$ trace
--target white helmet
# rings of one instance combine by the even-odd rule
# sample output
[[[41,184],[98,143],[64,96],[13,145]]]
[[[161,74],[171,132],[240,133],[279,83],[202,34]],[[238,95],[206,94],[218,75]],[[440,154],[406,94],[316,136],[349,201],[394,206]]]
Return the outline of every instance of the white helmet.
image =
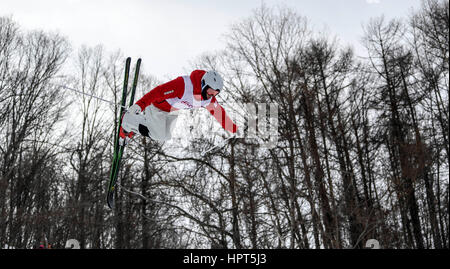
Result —
[[[213,89],[216,90],[221,91],[223,87],[223,80],[221,76],[215,71],[207,71],[203,76],[201,80],[201,83],[202,91],[207,89],[208,86]]]

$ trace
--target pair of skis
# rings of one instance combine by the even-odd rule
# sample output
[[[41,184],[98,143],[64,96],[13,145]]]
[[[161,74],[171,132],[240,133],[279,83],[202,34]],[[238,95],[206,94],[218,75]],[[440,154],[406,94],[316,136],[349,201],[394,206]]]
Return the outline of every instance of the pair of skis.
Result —
[[[118,119],[117,129],[114,138],[114,150],[113,161],[110,174],[110,179],[107,191],[107,203],[110,209],[114,209],[114,193],[119,171],[120,163],[124,150],[125,143],[120,143],[120,138],[119,134],[122,123],[123,114],[125,113],[125,108],[128,90],[128,84],[130,69],[131,59],[129,56],[126,60],[125,69],[122,97],[121,100],[120,113]],[[140,67],[141,59],[138,59],[136,64],[134,78],[130,94],[129,106],[133,105],[135,93],[137,85]]]

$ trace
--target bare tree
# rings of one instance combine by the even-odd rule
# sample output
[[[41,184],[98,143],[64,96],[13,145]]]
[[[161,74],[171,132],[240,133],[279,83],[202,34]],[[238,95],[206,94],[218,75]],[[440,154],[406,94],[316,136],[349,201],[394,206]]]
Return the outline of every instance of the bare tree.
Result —
[[[56,125],[62,118],[66,102],[62,101],[62,93],[51,83],[59,73],[62,65],[66,60],[69,48],[66,40],[58,35],[35,31],[24,33],[18,31],[18,26],[9,18],[1,18],[0,22],[1,42],[1,80],[0,84],[1,102],[3,109],[1,120],[2,131],[0,137],[2,142],[1,151],[0,197],[2,206],[1,211],[2,218],[0,234],[0,244],[8,243],[20,247],[30,247],[30,237],[35,236],[39,237],[43,234],[32,234],[28,231],[25,239],[22,229],[26,214],[44,206],[41,199],[45,199],[49,191],[44,188],[52,185],[51,179],[40,179],[39,176],[47,172],[46,168],[52,167],[48,162],[53,161],[55,152],[52,148],[52,142],[57,142],[58,138],[53,136]],[[43,197],[33,196],[35,191]],[[34,223],[38,225],[39,221],[34,218]]]

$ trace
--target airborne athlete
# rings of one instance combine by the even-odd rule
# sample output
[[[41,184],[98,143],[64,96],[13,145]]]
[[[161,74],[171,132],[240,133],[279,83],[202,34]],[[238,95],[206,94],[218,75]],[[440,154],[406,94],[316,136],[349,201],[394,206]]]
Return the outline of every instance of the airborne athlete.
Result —
[[[216,119],[224,129],[232,133],[237,133],[237,125],[226,115],[225,111],[215,98],[223,88],[223,80],[219,74],[215,71],[194,70],[189,76],[181,76],[164,84],[157,86],[132,105],[135,91],[138,79],[139,70],[141,59],[139,59],[136,66],[135,75],[131,92],[130,103],[130,107],[123,115],[119,122],[118,135],[114,143],[114,154],[109,183],[107,191],[107,200],[108,206],[112,209],[114,206],[114,194],[116,182],[118,175],[120,163],[127,140],[132,138],[137,133],[150,138],[161,141],[166,141],[172,138],[172,134],[178,114],[174,112],[182,109],[186,109],[206,108]],[[124,106],[126,101],[127,89],[131,58],[127,58],[125,69],[124,89],[122,97],[120,114],[122,114]]]

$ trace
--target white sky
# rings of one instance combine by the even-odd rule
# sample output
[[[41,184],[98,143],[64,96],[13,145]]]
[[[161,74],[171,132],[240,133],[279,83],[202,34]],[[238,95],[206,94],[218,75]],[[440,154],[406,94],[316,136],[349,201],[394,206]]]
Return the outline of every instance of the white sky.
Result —
[[[173,78],[186,73],[190,61],[204,52],[213,51],[223,48],[223,34],[229,31],[231,24],[251,15],[253,9],[261,6],[262,0],[60,0],[0,0],[0,16],[12,15],[13,19],[25,29],[41,29],[59,32],[67,37],[75,49],[84,44],[92,47],[102,43],[107,51],[121,50],[125,56],[142,57],[145,72],[163,80]],[[358,53],[360,48],[357,43],[361,37],[363,24],[373,17],[383,14],[388,18],[406,16],[414,6],[417,10],[422,0],[264,0],[268,7],[281,4],[294,9],[300,14],[308,17],[314,29],[327,31],[335,35],[344,43],[352,43]]]

